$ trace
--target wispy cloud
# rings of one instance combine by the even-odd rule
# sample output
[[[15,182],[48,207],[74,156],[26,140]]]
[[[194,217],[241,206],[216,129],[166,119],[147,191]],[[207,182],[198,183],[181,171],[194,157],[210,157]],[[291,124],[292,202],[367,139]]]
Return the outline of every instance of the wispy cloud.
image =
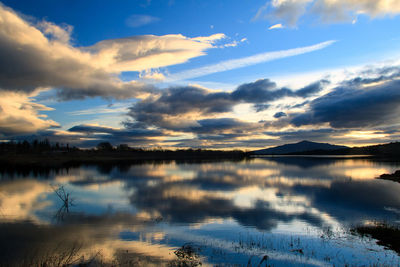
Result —
[[[126,19],[126,25],[130,27],[135,27],[133,28],[144,26],[152,23],[157,22],[161,19],[160,18],[148,15],[135,14]]]
[[[218,46],[218,48],[236,47],[239,44],[245,42],[247,42],[247,38],[242,38],[242,39],[238,41],[237,40],[231,41],[233,42],[228,43]]]
[[[124,113],[128,112],[130,104],[132,103],[116,103],[118,104],[108,105],[103,105],[92,108],[81,110],[67,112],[67,114],[75,116],[88,115],[107,114],[112,113]]]
[[[328,41],[309,46],[301,47],[292,49],[269,52],[262,53],[247,57],[242,58],[223,61],[216,64],[209,65],[202,67],[181,72],[173,74],[167,77],[166,81],[169,82],[188,79],[199,77],[211,74],[245,67],[257,64],[279,59],[303,54],[315,51],[320,50],[329,46],[336,42],[335,40],[330,40]]]
[[[268,28],[270,30],[279,29],[286,28],[280,23],[278,24],[273,25]]]

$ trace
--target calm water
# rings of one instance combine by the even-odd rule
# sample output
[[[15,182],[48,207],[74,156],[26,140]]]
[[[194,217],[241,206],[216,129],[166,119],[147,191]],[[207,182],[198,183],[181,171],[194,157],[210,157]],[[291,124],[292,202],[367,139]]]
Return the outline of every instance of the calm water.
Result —
[[[183,163],[172,162],[123,165],[87,166],[42,170],[14,170],[3,167],[0,184],[0,219],[1,265],[29,265],[47,261],[75,263],[88,260],[100,264],[157,266],[179,264],[179,252],[194,253],[191,258],[193,264],[201,262],[203,266],[220,264],[257,265],[264,256],[268,256],[266,263],[277,266],[316,266],[369,265],[378,264],[396,266],[400,264],[399,255],[378,245],[373,240],[352,234],[348,230],[357,225],[379,221],[398,223],[400,208],[400,183],[373,179],[384,173],[392,173],[400,168],[400,163],[377,162],[363,159],[292,158],[258,158],[246,161],[233,162]],[[54,191],[61,186],[68,192],[73,205],[66,210],[63,202]]]

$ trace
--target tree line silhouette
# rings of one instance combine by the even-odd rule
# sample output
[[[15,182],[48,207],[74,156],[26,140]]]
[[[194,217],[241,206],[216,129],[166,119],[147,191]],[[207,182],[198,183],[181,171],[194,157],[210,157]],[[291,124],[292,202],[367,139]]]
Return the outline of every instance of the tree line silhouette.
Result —
[[[25,141],[27,140],[21,141],[14,141],[12,140],[8,142],[0,142],[0,153],[15,154],[37,153],[44,152],[50,152],[54,151],[63,152],[67,152],[73,150],[79,150],[78,148],[74,147],[71,148],[68,143],[64,144],[57,142],[52,145],[48,139],[42,140],[34,140],[31,142]]]
[[[239,159],[247,157],[247,153],[240,150],[232,150],[228,151],[222,150],[192,149],[193,148],[172,150],[159,147],[155,148],[143,148],[131,147],[126,144],[121,144],[114,146],[108,142],[101,142],[95,147],[88,149],[83,149],[67,144],[57,143],[52,143],[47,139],[42,140],[35,140],[31,142],[25,141],[12,141],[0,143],[0,160],[25,162],[25,160],[37,162],[41,161],[45,162],[57,160],[68,161],[108,161],[112,160],[116,161],[123,160],[161,160],[176,159],[180,160],[213,159]]]
[[[42,140],[22,141],[0,142],[0,160],[25,162],[26,160],[35,161],[43,160],[44,161],[60,160],[67,161],[99,161],[112,160],[116,161],[125,160],[183,160],[226,159],[242,159],[250,156],[252,152],[246,152],[239,150],[215,150],[194,148],[170,150],[159,147],[155,148],[145,148],[131,147],[126,144],[121,144],[114,146],[108,142],[101,142],[95,147],[88,149],[82,149],[68,144],[58,143],[52,143],[47,139]],[[370,146],[333,150],[321,150],[296,153],[291,153],[294,155],[298,154],[331,155],[371,155],[379,157],[400,157],[400,142],[393,142],[393,143]]]

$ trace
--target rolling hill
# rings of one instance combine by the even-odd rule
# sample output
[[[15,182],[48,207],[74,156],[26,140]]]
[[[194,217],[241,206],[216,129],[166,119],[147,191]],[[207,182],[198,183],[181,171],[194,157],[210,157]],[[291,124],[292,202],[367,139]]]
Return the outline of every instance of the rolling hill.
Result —
[[[320,143],[308,141],[305,140],[300,142],[292,144],[287,144],[270,148],[253,151],[252,154],[257,155],[278,155],[291,154],[295,154],[303,152],[318,151],[326,151],[341,150],[345,150],[349,149],[348,147],[329,144],[327,143]]]

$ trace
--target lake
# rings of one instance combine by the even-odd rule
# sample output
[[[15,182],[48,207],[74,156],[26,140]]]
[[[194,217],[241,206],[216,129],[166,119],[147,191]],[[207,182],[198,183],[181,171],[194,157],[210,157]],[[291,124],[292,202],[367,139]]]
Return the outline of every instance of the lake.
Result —
[[[128,164],[83,165],[53,168],[34,168],[14,169],[10,166],[0,166],[0,219],[1,265],[24,266],[46,264],[50,266],[84,263],[94,266],[198,266],[230,265],[247,266],[321,266],[400,265],[400,258],[396,252],[378,244],[375,239],[363,237],[354,230],[357,226],[384,222],[390,224],[398,224],[400,208],[400,182],[374,179],[383,173],[393,173],[400,168],[400,162],[377,161],[360,158],[267,157],[236,161],[182,162],[171,161],[143,162]]]

